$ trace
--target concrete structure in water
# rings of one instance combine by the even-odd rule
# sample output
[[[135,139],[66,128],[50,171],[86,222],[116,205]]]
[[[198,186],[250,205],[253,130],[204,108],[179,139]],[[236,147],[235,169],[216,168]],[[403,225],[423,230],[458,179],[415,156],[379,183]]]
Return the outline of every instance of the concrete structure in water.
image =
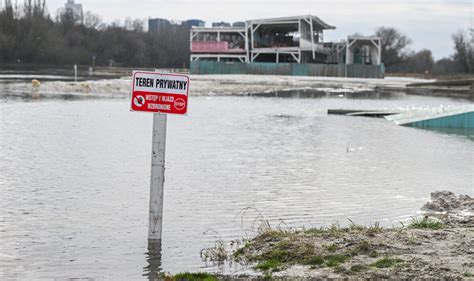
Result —
[[[377,37],[351,36],[344,42],[324,42],[324,31],[336,29],[316,16],[305,15],[291,17],[251,20],[245,21],[245,26],[237,27],[192,28],[190,36],[191,64],[191,72],[207,74],[222,73],[219,62],[237,62],[251,64],[240,68],[236,74],[259,73],[265,74],[314,75],[335,76],[381,78],[384,71],[381,59],[381,38]],[[263,68],[254,71],[254,63],[267,63]],[[308,67],[290,67],[285,64],[308,64]],[[271,68],[273,71],[265,71],[265,67]],[[358,67],[346,67],[350,65],[358,65]],[[269,66],[268,63],[274,63],[274,66]],[[375,65],[377,71],[372,71]],[[316,71],[314,65],[318,65]],[[294,71],[289,68],[298,69]]]
[[[457,108],[437,108],[429,110],[416,110],[389,116],[385,116],[386,119],[392,121],[398,125],[401,125],[411,127],[431,129],[447,129],[470,130],[474,130],[474,106],[465,106]]]

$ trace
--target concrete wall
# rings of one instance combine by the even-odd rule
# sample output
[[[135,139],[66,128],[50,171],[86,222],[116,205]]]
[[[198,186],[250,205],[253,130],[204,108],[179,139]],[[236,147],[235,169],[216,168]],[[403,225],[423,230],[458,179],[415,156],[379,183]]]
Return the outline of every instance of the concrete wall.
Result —
[[[406,124],[406,126],[414,127],[419,128],[439,128],[462,129],[474,129],[474,112],[467,112],[465,113],[457,114],[452,116],[448,116],[419,121]]]
[[[275,75],[313,76],[340,77],[380,78],[384,78],[384,69],[383,65],[378,66],[374,65],[356,65],[334,64],[309,64],[287,63],[238,63],[232,63],[209,61],[195,61],[191,63],[191,74],[252,74]]]

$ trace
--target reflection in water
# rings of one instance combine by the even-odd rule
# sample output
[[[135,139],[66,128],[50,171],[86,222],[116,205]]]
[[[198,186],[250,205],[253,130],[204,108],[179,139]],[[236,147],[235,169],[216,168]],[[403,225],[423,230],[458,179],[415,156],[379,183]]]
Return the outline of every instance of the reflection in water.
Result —
[[[161,241],[154,241],[148,240],[148,251],[146,254],[146,258],[148,265],[143,268],[144,272],[143,276],[147,276],[149,280],[161,280],[162,264],[162,248]]]
[[[433,133],[441,133],[446,135],[450,135],[464,137],[473,141],[474,141],[474,129],[464,129],[444,128],[435,128],[431,129],[425,128],[423,129],[428,130],[435,132]]]

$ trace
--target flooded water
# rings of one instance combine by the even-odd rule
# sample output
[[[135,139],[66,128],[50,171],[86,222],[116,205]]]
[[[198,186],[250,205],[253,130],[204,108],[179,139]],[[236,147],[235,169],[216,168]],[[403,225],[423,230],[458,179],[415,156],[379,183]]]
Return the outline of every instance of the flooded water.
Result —
[[[227,241],[253,235],[251,223],[261,215],[275,227],[305,227],[326,226],[333,223],[347,224],[349,219],[357,223],[370,224],[378,221],[385,225],[395,225],[415,215],[432,191],[446,189],[456,193],[474,194],[474,134],[467,132],[441,132],[400,127],[382,119],[326,115],[327,109],[387,109],[457,105],[467,101],[402,95],[394,98],[373,99],[323,98],[200,97],[191,99],[189,115],[184,117],[170,116],[168,122],[163,240],[162,249],[147,248],[148,203],[152,114],[129,112],[128,100],[44,101],[0,100],[0,256],[0,279],[81,278],[133,280],[146,279],[149,272],[216,271],[220,268],[201,262],[200,251],[220,239]],[[226,266],[223,270],[230,272],[239,268]]]

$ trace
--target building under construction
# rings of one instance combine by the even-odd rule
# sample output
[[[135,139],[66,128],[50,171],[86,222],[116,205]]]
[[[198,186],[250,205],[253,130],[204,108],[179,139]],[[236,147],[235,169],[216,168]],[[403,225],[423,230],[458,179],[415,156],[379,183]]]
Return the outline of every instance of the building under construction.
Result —
[[[200,27],[192,28],[190,36],[191,62],[191,72],[198,74],[268,74],[355,77],[382,78],[384,74],[383,64],[381,62],[381,37],[349,36],[345,42],[324,42],[324,31],[336,29],[316,16],[307,15],[302,16],[252,20],[246,21],[245,25],[236,27],[225,27],[221,26],[212,28]]]

